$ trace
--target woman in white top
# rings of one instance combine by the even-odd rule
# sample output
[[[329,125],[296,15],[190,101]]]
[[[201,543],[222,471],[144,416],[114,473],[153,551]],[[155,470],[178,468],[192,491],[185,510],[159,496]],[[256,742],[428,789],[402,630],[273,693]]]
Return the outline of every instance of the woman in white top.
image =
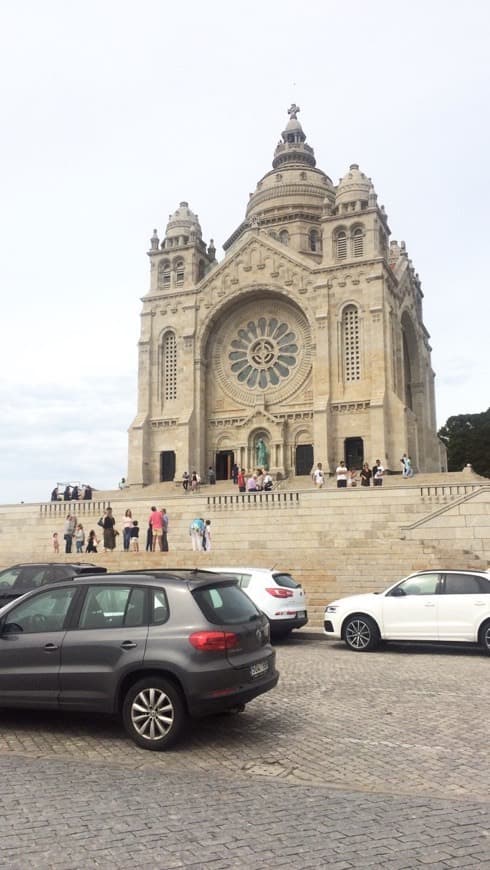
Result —
[[[127,509],[123,520],[123,545],[124,551],[130,551],[131,535],[131,531],[133,526],[132,513],[130,509]]]

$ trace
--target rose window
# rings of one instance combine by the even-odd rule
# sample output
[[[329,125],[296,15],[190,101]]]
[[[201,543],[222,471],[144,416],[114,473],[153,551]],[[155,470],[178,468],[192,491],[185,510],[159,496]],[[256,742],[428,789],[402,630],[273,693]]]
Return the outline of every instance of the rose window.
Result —
[[[232,371],[239,382],[250,388],[258,387],[262,389],[276,385],[289,376],[291,368],[295,366],[297,361],[298,348],[296,336],[287,323],[279,321],[278,319],[261,317],[256,321],[249,321],[245,327],[238,330],[237,336],[231,343],[231,350],[228,356]]]

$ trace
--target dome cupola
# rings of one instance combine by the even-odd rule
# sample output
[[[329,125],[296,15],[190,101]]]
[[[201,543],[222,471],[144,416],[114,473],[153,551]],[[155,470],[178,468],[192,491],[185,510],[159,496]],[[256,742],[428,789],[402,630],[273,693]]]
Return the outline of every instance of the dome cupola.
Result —
[[[336,193],[336,205],[362,201],[368,202],[369,197],[373,192],[372,181],[359,168],[359,164],[351,164],[349,170],[339,182]]]
[[[288,111],[290,118],[288,123],[285,129],[282,133],[282,141],[279,142],[275,150],[273,164],[274,169],[293,163],[300,164],[304,164],[311,167],[315,167],[316,163],[313,148],[306,143],[306,136],[297,117],[300,107],[293,103]]]
[[[170,214],[165,234],[166,238],[186,237],[191,238],[202,238],[202,232],[198,216],[191,211],[188,202],[183,201],[171,216]]]

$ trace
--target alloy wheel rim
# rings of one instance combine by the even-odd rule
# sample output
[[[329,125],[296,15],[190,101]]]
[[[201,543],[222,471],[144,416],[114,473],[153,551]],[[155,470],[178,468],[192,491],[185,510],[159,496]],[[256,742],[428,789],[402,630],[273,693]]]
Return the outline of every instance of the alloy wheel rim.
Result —
[[[173,705],[167,694],[163,690],[155,688],[147,688],[138,693],[131,705],[131,720],[134,728],[139,736],[149,741],[159,741],[168,734],[174,724],[175,714]]]
[[[351,646],[357,649],[362,649],[367,646],[371,637],[370,627],[362,620],[355,620],[350,622],[346,630],[346,638],[350,646]]]
[[[490,625],[488,625],[485,631],[484,636],[484,642],[486,649],[490,651]]]

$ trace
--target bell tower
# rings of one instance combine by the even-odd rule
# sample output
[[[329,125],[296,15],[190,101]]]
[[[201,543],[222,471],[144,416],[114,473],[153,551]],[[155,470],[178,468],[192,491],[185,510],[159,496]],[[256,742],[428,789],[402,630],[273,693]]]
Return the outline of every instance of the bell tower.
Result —
[[[161,244],[155,229],[151,241],[151,247],[148,253],[151,260],[151,293],[176,292],[193,287],[203,279],[210,266],[215,260],[215,251],[213,239],[207,249],[203,239],[198,216],[191,211],[187,202],[182,201],[174,213],[169,218],[164,239]]]

